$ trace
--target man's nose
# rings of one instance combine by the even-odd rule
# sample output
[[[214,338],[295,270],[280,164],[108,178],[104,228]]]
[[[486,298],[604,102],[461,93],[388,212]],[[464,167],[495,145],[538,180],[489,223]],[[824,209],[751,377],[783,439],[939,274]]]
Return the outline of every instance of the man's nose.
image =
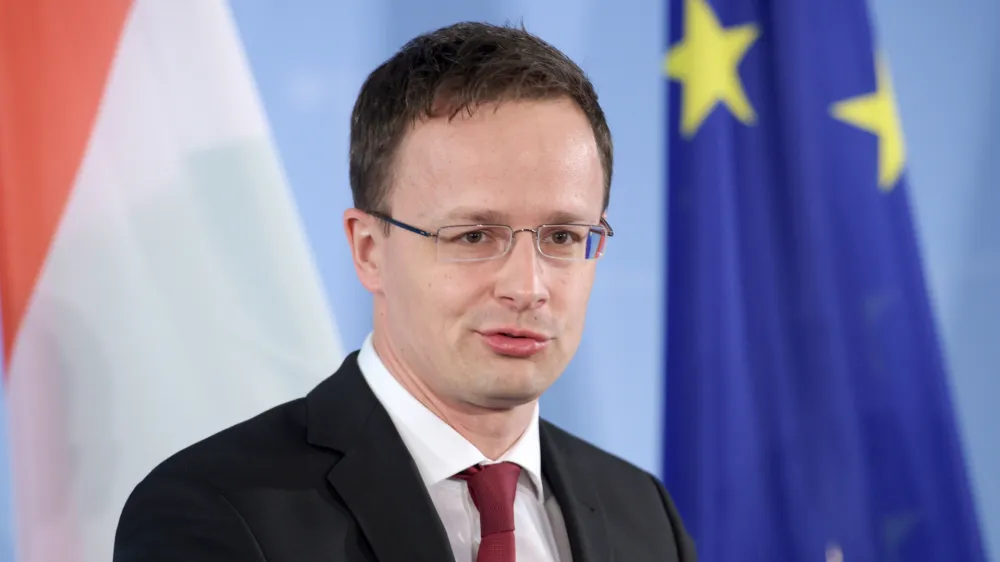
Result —
[[[511,242],[511,247],[506,255],[495,286],[495,296],[513,309],[520,311],[537,308],[545,304],[549,298],[549,294],[545,279],[545,268],[544,259],[538,251],[535,242],[534,232],[526,231],[516,231]]]

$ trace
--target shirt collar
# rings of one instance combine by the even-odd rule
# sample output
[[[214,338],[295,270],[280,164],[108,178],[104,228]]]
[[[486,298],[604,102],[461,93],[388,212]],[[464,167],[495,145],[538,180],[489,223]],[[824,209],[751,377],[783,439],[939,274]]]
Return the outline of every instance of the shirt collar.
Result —
[[[407,391],[389,372],[375,350],[369,333],[358,354],[358,365],[370,388],[387,411],[416,465],[425,485],[429,487],[447,479],[473,465],[507,461],[519,465],[529,476],[539,501],[544,501],[544,493],[542,484],[539,431],[539,409],[536,403],[530,423],[524,433],[502,457],[493,461],[486,458],[477,448],[454,429],[434,414]]]

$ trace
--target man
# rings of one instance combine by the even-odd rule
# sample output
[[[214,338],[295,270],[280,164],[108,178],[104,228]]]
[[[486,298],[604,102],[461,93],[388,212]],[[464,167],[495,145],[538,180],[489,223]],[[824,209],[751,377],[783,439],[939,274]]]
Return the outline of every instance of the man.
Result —
[[[538,399],[565,368],[579,345],[597,261],[613,231],[605,218],[612,172],[612,140],[595,92],[581,70],[557,50],[522,30],[465,22],[418,37],[370,75],[359,95],[351,122],[350,174],[355,206],[343,215],[358,279],[373,295],[374,330],[360,350],[349,355],[338,371],[303,398],[275,408],[182,451],[159,466],[133,491],[122,513],[115,544],[115,562],[202,561],[336,562],[343,561],[569,562],[692,562],[695,550],[666,491],[653,476],[539,419]]]

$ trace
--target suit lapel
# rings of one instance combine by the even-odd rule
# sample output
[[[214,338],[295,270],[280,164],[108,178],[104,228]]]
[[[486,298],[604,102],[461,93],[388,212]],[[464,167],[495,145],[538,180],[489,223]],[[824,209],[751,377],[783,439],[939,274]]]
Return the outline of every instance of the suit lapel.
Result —
[[[319,386],[307,397],[308,421],[308,441],[313,444],[342,451],[344,455],[329,472],[328,480],[354,516],[380,562],[434,562],[453,561],[453,555],[443,526],[410,455],[386,411],[379,403],[363,378],[357,366],[355,353],[348,357],[339,371]]]
[[[551,485],[553,494],[558,502],[566,524],[573,562],[611,562],[613,557],[607,531],[607,527],[601,507],[600,499],[592,481],[578,469],[573,470],[574,464],[559,447],[553,436],[553,429],[544,421],[540,426],[540,433],[542,460],[542,470],[547,482]]]

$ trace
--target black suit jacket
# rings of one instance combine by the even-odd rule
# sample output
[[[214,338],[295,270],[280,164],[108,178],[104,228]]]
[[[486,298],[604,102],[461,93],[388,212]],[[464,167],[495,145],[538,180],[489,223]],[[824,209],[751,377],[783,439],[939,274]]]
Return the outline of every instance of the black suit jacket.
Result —
[[[350,562],[445,562],[453,560],[447,536],[414,463],[389,416],[369,388],[358,367],[354,351],[337,371],[303,398],[279,406],[195,444],[161,463],[132,492],[121,515],[115,539],[114,562]],[[564,515],[574,562],[694,562],[694,548],[664,487],[653,476],[543,421],[540,426],[542,472]]]

